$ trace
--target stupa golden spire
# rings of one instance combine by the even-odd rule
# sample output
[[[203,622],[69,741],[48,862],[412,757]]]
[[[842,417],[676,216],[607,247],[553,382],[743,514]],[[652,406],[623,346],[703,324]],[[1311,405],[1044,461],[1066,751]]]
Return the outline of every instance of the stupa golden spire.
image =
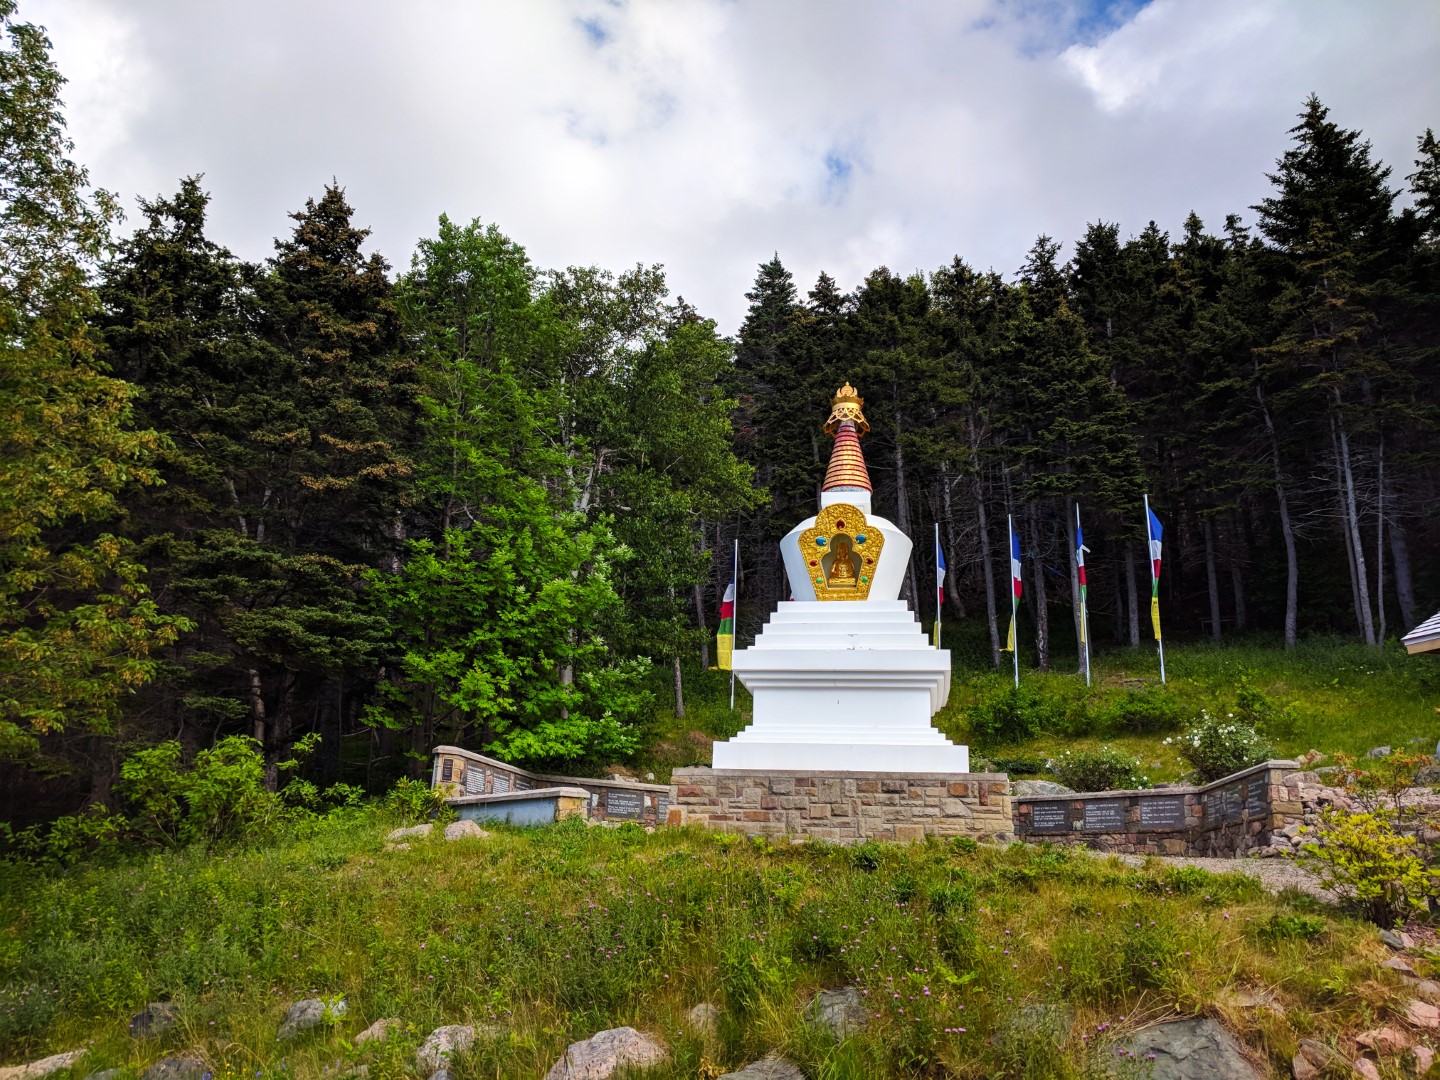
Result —
[[[869,426],[863,415],[863,400],[848,382],[832,398],[832,412],[824,425],[825,432],[833,436],[835,440],[822,491],[853,489],[873,490],[859,441],[860,436],[869,432]]]

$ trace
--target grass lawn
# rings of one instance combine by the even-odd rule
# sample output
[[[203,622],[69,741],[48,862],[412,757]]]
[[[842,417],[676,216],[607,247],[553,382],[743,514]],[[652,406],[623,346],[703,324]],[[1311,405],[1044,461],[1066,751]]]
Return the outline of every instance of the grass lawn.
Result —
[[[401,852],[382,850],[389,823],[368,809],[330,818],[307,835],[243,853],[178,852],[46,874],[6,865],[0,893],[0,1061],[17,1062],[89,1044],[75,1078],[108,1066],[132,1075],[163,1054],[197,1049],[221,1078],[317,1077],[330,1065],[368,1063],[370,1080],[416,1074],[412,1052],[427,1032],[444,1023],[492,1025],[451,1071],[454,1078],[541,1077],[570,1041],[625,1023],[660,1037],[672,1050],[671,1064],[646,1076],[711,1078],[772,1051],[784,1052],[813,1078],[1129,1076],[1115,1048],[1138,1023],[1200,1012],[1222,1019],[1279,1071],[1304,1036],[1331,1042],[1392,1019],[1408,998],[1374,929],[1297,896],[1269,897],[1249,878],[1153,865],[1139,871],[1073,850],[945,844],[779,847],[689,830],[598,829],[574,823],[445,844],[437,835]],[[804,1005],[817,990],[846,985],[862,988],[875,1017],[868,1031],[840,1043],[803,1020]],[[330,1028],[281,1044],[275,1033],[288,1003],[305,996],[344,995],[350,1010]],[[1012,1026],[1020,1007],[1065,1002],[1076,1009],[1075,1034],[1062,1049]],[[170,998],[179,1005],[181,1028],[160,1040],[131,1040],[125,1021],[148,1001]],[[401,1017],[408,1032],[382,1046],[353,1047],[349,1038],[380,1017]],[[721,1007],[719,1036],[707,1041],[686,1028],[686,1010],[704,1000]],[[1245,991],[1271,995],[1280,1012],[1245,1005]]]

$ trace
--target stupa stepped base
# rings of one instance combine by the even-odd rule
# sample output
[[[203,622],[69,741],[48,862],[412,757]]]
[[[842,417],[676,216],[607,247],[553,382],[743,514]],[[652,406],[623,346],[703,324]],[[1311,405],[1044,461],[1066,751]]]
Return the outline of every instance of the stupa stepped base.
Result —
[[[716,769],[807,770],[910,773],[968,773],[968,747],[954,745],[932,726],[931,719],[948,698],[951,677],[949,652],[933,649],[904,601],[870,601],[859,603],[795,601],[781,603],[752,648],[736,651],[733,661],[736,675],[754,695],[753,723],[733,739],[715,745],[713,762]]]

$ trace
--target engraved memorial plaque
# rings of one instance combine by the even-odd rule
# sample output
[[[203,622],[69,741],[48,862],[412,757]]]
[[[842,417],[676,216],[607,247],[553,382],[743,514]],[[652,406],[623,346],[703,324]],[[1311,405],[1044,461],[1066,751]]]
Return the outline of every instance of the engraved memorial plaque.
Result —
[[[632,791],[609,789],[606,795],[606,813],[608,818],[641,819],[643,811],[643,801],[641,793]]]
[[[535,785],[524,776],[515,775],[512,780],[513,791],[532,790]]]
[[[1247,781],[1245,785],[1245,799],[1244,808],[1252,817],[1266,815],[1269,809],[1269,801],[1267,795],[1268,783],[1264,776]]]
[[[441,782],[450,782],[453,778],[453,759],[445,758],[442,763]]]
[[[1120,799],[1086,801],[1084,805],[1084,829],[1089,830],[1094,829],[1104,831],[1122,831],[1125,827],[1125,801]]]
[[[1064,802],[1036,802],[1031,805],[1031,828],[1037,831],[1068,831],[1069,823],[1068,804]]]
[[[1244,806],[1244,793],[1241,785],[1235,785],[1223,789],[1223,820],[1228,821],[1237,821],[1241,819]]]
[[[1139,804],[1140,808],[1140,825],[1144,828],[1179,828],[1184,826],[1185,816],[1184,796],[1170,796],[1141,797]]]
[[[484,771],[473,766],[466,769],[464,777],[466,795],[475,795],[484,794]]]
[[[658,796],[655,803],[656,809],[656,818],[657,824],[664,824],[668,818],[669,800],[669,794]]]
[[[495,794],[508,793],[511,789],[510,776],[507,774],[499,772],[494,772],[491,793]]]

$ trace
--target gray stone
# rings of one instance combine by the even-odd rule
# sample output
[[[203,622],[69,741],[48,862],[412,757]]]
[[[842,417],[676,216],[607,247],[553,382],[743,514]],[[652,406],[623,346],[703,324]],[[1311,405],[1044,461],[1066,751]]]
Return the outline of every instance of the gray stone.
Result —
[[[205,1073],[210,1071],[202,1059],[187,1055],[163,1058],[150,1066],[142,1073],[141,1080],[201,1080]]]
[[[433,823],[423,823],[406,828],[397,828],[387,835],[386,839],[393,842],[405,839],[410,837],[421,838],[429,836],[433,829]]]
[[[599,1032],[588,1039],[572,1043],[547,1073],[545,1080],[607,1080],[623,1067],[646,1068],[662,1063],[670,1057],[668,1051],[652,1039],[630,1027],[620,1027]]]
[[[810,1002],[808,1012],[811,1021],[828,1028],[836,1038],[841,1040],[866,1028],[870,1019],[869,1011],[865,1008],[862,993],[855,987],[843,987],[819,992]]]
[[[784,1058],[768,1058],[748,1064],[739,1070],[722,1074],[717,1080],[806,1080],[805,1073],[798,1067]]]
[[[691,1008],[687,1014],[687,1020],[690,1027],[694,1032],[708,1038],[717,1035],[720,1015],[720,1011],[718,1007],[710,1003],[702,1002]]]
[[[117,1068],[109,1068],[97,1071],[88,1075],[84,1080],[120,1080],[124,1075],[124,1070]]]
[[[1416,771],[1413,782],[1415,786],[1432,786],[1440,784],[1440,765],[1433,764],[1421,767]]]
[[[435,1071],[429,1078],[429,1080],[450,1080],[451,1075],[448,1069],[443,1068]]]
[[[1068,1004],[1035,1004],[1021,1007],[1004,1026],[1000,1039],[1015,1038],[1029,1040],[1044,1037],[1058,1045],[1063,1045],[1070,1037],[1075,1021],[1075,1010]]]
[[[384,1042],[394,1032],[399,1030],[403,1025],[403,1021],[397,1018],[383,1018],[376,1021],[355,1036],[352,1041],[356,1045],[361,1045],[368,1042]]]
[[[25,1064],[0,1069],[0,1080],[31,1080],[69,1069],[87,1053],[86,1049],[78,1049],[53,1055]]]
[[[484,838],[492,835],[472,820],[459,820],[446,825],[444,832],[444,840],[451,841],[467,838]]]
[[[289,1039],[346,1014],[347,1006],[342,998],[331,1003],[319,998],[310,998],[298,1001],[291,1004],[277,1034],[277,1040]]]
[[[151,1002],[143,1010],[132,1017],[129,1022],[129,1031],[132,1037],[141,1038],[159,1036],[174,1028],[178,1022],[178,1013],[176,1005],[170,1002]]]
[[[1157,1025],[1137,1032],[1128,1048],[1136,1062],[1150,1067],[1152,1080],[1261,1080],[1262,1075],[1244,1054],[1239,1044],[1223,1026],[1211,1019],[1198,1018]]]
[[[1339,1053],[1313,1039],[1302,1039],[1298,1049],[1292,1060],[1292,1074],[1296,1080],[1315,1080],[1327,1070],[1336,1070],[1343,1071],[1348,1062]]]
[[[1392,747],[1388,745],[1384,745],[1368,749],[1366,756],[1371,759],[1377,759],[1389,756],[1392,752]]]
[[[425,1040],[416,1054],[416,1061],[422,1071],[431,1072],[446,1068],[452,1055],[466,1052],[472,1047],[475,1037],[474,1027],[467,1025],[449,1025],[435,1029]]]
[[[1062,795],[1074,793],[1074,789],[1053,781],[1041,780],[1019,780],[1012,782],[1012,791],[1015,796],[1037,796]]]

